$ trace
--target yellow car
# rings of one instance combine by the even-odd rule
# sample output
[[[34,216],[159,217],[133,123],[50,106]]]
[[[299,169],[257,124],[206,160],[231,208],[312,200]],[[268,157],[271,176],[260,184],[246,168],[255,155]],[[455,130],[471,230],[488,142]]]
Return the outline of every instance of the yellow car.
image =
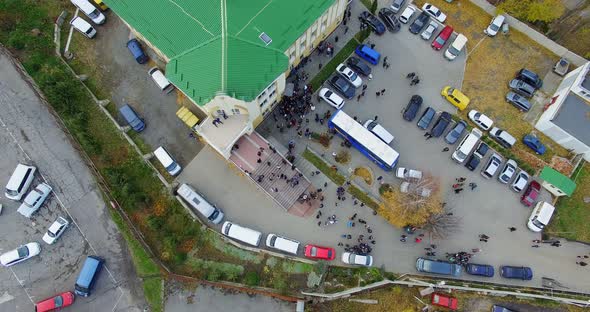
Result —
[[[108,6],[101,0],[93,0],[94,3],[98,6],[101,11],[104,11],[108,9]]]
[[[465,109],[471,100],[459,90],[456,89],[449,86],[447,86],[442,89],[441,94],[444,98],[445,98],[453,105],[457,107],[461,111]]]

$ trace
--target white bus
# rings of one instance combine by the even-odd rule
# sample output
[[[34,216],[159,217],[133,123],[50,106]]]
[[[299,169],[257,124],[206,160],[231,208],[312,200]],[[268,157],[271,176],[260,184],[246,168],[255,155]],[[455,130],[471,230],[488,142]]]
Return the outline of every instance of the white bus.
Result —
[[[378,165],[385,170],[389,171],[393,169],[397,163],[399,158],[399,153],[392,148],[358,122],[341,110],[339,110],[335,113],[334,113],[328,122],[328,127],[335,130],[341,135],[362,153]]]

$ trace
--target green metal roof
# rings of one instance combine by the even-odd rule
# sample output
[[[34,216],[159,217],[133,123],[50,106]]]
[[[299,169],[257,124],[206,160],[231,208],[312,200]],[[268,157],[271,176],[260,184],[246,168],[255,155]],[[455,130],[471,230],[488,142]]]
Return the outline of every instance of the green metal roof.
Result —
[[[554,169],[546,165],[540,173],[540,178],[549,183],[557,187],[568,196],[572,195],[577,185],[570,179]]]
[[[168,79],[187,94],[199,105],[204,105],[218,93],[223,93],[233,97],[247,101],[253,100],[259,93],[288,68],[288,58],[284,53],[303,33],[315,21],[330,7],[335,0],[223,0],[219,1],[201,0],[103,0],[111,9],[170,59],[166,69]],[[273,40],[268,45],[259,38],[263,32]]]

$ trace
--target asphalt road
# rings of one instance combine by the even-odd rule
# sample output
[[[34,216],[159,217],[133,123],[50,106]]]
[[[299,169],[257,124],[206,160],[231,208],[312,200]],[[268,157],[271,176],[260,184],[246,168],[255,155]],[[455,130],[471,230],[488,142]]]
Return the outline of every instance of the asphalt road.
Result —
[[[30,220],[23,217],[16,210],[20,204],[2,197],[0,201],[4,206],[0,221],[0,252],[5,252],[22,244],[34,241],[41,243],[41,255],[9,268],[0,268],[0,311],[32,311],[33,303],[64,291],[73,291],[75,280],[87,255],[98,255],[106,259],[106,268],[101,272],[91,297],[77,299],[70,311],[140,311],[146,306],[141,286],[138,282],[124,241],[107,212],[108,207],[105,203],[91,173],[45,106],[9,60],[8,56],[1,49],[0,54],[0,162],[0,184],[5,185],[18,162],[35,165],[38,171],[32,186],[44,181],[53,186],[53,192],[44,205]],[[67,217],[73,222],[60,239],[53,245],[47,245],[40,239],[57,216]]]

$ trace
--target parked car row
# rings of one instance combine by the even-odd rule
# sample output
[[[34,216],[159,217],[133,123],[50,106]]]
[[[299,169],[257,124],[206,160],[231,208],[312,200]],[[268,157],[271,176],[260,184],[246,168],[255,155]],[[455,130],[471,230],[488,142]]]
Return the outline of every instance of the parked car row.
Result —
[[[105,15],[103,13],[87,0],[70,0],[72,3],[74,5],[96,25],[101,25],[105,23],[106,19]],[[71,26],[85,36],[89,38],[94,38],[97,32],[95,28],[89,23],[80,16],[75,16],[70,22]],[[100,9],[107,6],[99,6]],[[102,1],[99,2],[102,4]]]
[[[75,294],[86,297],[90,295],[92,287],[97,278],[101,267],[104,260],[95,256],[88,256],[81,270],[74,286],[75,292],[67,291],[40,301],[35,304],[35,311],[50,311],[71,305],[75,299]],[[26,194],[35,177],[37,171],[36,167],[22,164],[18,164],[11,176],[5,188],[5,196],[9,199],[16,201],[20,201],[22,197]],[[43,205],[53,190],[51,186],[46,182],[42,182],[27,194],[17,211],[26,218],[31,218]],[[41,245],[36,242],[30,242],[19,246],[0,255],[0,265],[7,267],[15,265],[37,256],[41,253]],[[52,245],[62,236],[71,222],[66,218],[59,216],[51,225],[41,239],[48,245]]]
[[[414,34],[420,34],[421,38],[425,40],[430,40],[439,29],[439,25],[444,23],[447,16],[436,7],[429,3],[425,3],[420,13],[409,26],[409,31]],[[458,34],[443,55],[449,60],[454,60],[465,46],[467,42],[467,38],[463,34]],[[430,46],[436,50],[441,50],[450,38],[454,30],[450,25],[445,25],[442,29],[435,37]],[[399,22],[408,24],[413,15],[417,12],[417,8],[409,4],[400,15]],[[384,11],[394,13],[399,11],[399,6],[403,5],[404,1],[394,1],[389,9],[385,8]]]
[[[509,82],[509,87],[511,90],[506,96],[506,101],[514,106],[521,111],[526,112],[531,109],[531,104],[528,99],[534,95],[535,91],[542,87],[543,82],[537,74],[525,68],[523,68],[516,73],[516,77]]]
[[[424,258],[418,258],[416,261],[416,270],[420,272],[459,277],[463,271],[463,267],[459,264],[449,262],[440,260],[435,260]],[[528,267],[516,266],[500,266],[500,275],[505,278],[515,279],[530,280],[532,279],[533,275],[532,269]],[[495,273],[493,266],[484,264],[467,263],[465,266],[465,271],[467,274],[487,277],[493,277]]]

